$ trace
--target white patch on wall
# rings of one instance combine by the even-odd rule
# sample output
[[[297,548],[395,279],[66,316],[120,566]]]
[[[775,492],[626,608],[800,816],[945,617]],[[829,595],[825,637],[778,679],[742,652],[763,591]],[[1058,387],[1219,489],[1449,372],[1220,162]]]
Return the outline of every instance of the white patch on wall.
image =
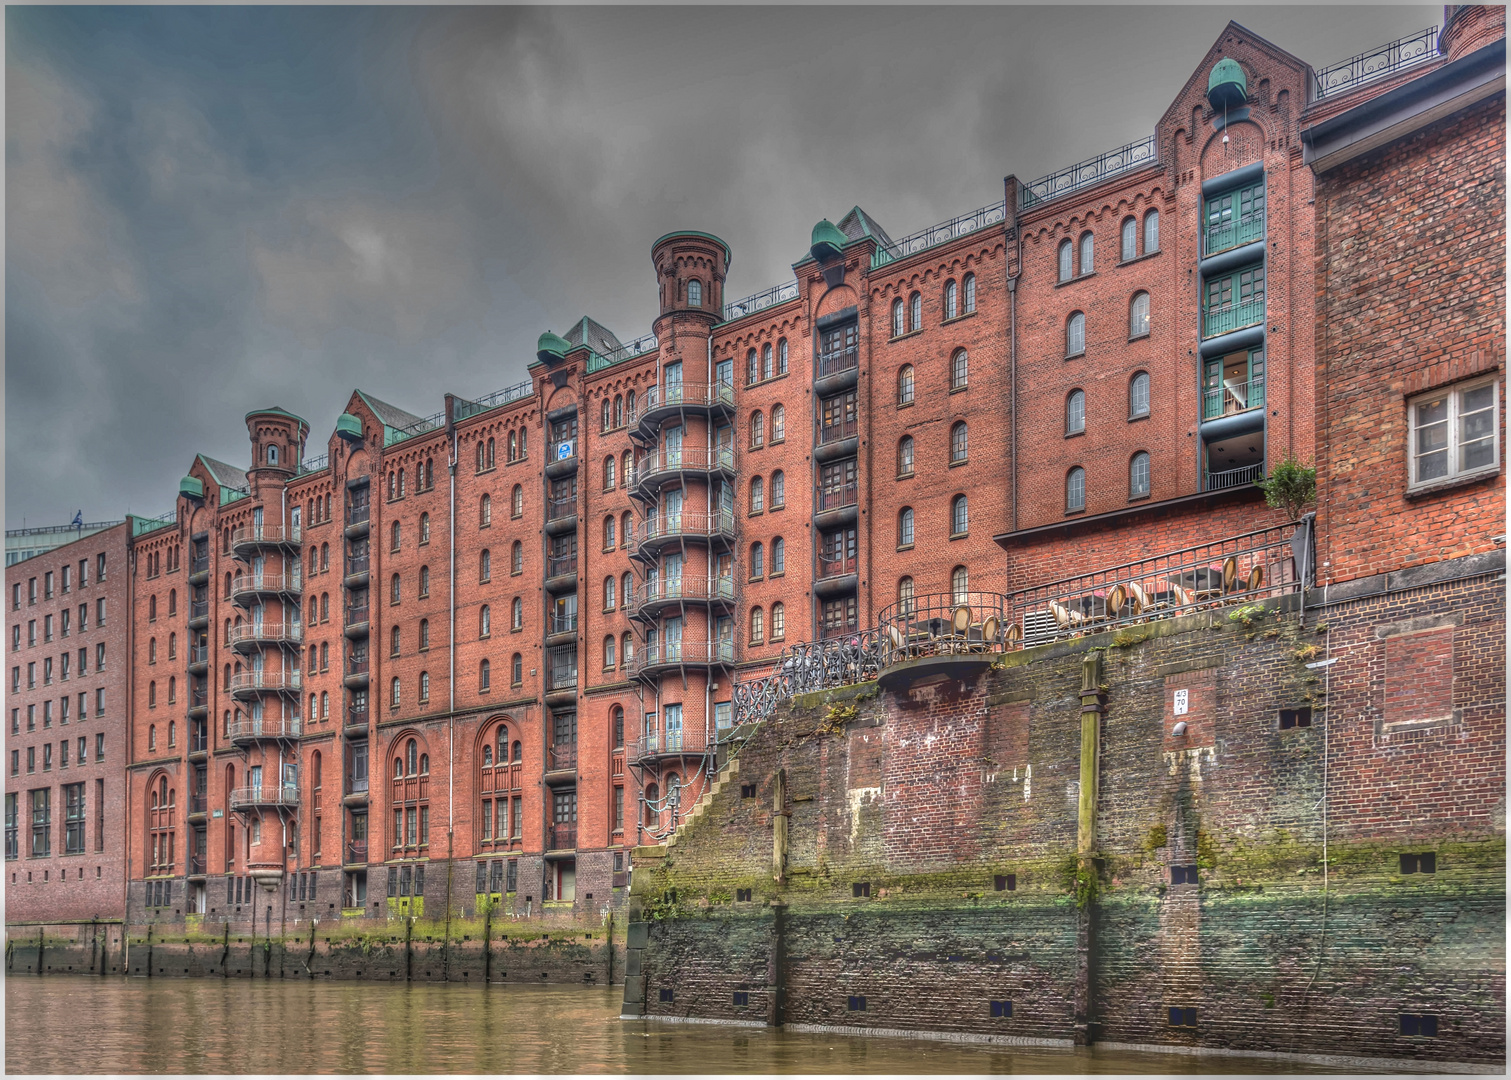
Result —
[[[847,797],[851,821],[850,842],[852,846],[857,842],[861,819],[860,815],[862,807],[873,800],[880,800],[882,796],[882,787],[874,787],[852,788],[847,790]]]
[[[1031,795],[1031,786],[1032,774],[1031,763],[1025,766],[1023,783],[1024,801],[1029,802]]]
[[[1216,762],[1216,753],[1215,746],[1209,746],[1166,752],[1163,756],[1167,764],[1170,777],[1177,777],[1184,766],[1190,780],[1194,782],[1203,781],[1203,768],[1214,769]]]

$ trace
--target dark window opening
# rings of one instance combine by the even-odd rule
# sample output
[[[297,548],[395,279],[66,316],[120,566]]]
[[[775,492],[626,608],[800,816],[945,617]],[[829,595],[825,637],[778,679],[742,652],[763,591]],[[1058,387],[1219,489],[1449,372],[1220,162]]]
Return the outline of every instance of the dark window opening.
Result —
[[[1010,1018],[1012,1015],[1012,1001],[999,1001],[995,1000],[990,1002],[990,1013],[992,1018]]]
[[[671,988],[660,988],[659,993],[659,1001],[665,1003],[671,1003],[674,999],[674,990]]]
[[[1280,710],[1279,719],[1279,726],[1281,730],[1305,727],[1310,727],[1312,722],[1312,710],[1310,706],[1301,708]]]
[[[1016,887],[1016,874],[1007,874],[1005,875],[995,875],[994,887],[996,891],[1015,891]]]
[[[1435,852],[1425,852],[1423,853],[1401,853],[1400,858],[1400,871],[1403,875],[1420,873],[1427,874],[1432,874],[1436,872]]]
[[[1197,1027],[1197,1009],[1193,1007],[1189,1008],[1183,1008],[1171,1007],[1169,1011],[1169,1022],[1171,1026]]]
[[[740,902],[748,902],[752,900],[753,890],[748,888],[736,890],[736,900]]]
[[[749,1002],[749,991],[733,991],[733,1004],[736,1006],[748,1006]]]
[[[870,882],[857,882],[852,884],[852,895],[857,898],[870,896]]]
[[[1404,1036],[1422,1036],[1435,1037],[1438,1033],[1437,1017],[1433,1015],[1422,1015],[1400,1014],[1400,1034]]]
[[[864,1011],[866,1008],[866,998],[863,996],[848,996],[848,1007],[849,1011]]]
[[[1198,867],[1194,865],[1187,865],[1183,866],[1171,866],[1171,884],[1199,884]]]

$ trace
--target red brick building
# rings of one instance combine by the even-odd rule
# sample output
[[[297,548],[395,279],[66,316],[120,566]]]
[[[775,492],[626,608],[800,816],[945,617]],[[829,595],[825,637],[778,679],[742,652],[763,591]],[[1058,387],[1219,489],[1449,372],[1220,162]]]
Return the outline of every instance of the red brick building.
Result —
[[[124,763],[126,759],[129,628],[129,520],[7,567],[8,727],[5,799],[7,924],[122,919],[126,877]]]
[[[275,407],[248,413],[249,468],[196,457],[170,520],[132,537],[130,911],[234,918],[422,913],[426,904],[585,914],[620,901],[628,848],[665,836],[702,792],[721,733],[734,729],[734,682],[768,673],[794,642],[861,638],[888,606],[1019,589],[1178,547],[1284,524],[1252,483],[1287,454],[1313,458],[1316,437],[1346,421],[1394,439],[1380,453],[1401,454],[1404,419],[1363,421],[1328,374],[1343,339],[1368,340],[1385,307],[1345,313],[1360,289],[1326,247],[1343,241],[1318,208],[1353,216],[1369,185],[1331,182],[1303,137],[1400,83],[1450,70],[1459,59],[1427,59],[1335,97],[1306,63],[1231,23],[1172,101],[1152,136],[1029,184],[1008,176],[1002,201],[894,242],[861,207],[816,226],[790,282],[737,302],[724,296],[731,247],[707,232],[673,231],[651,245],[660,302],[648,336],[626,345],[589,317],[541,338],[529,381],[475,401],[448,394],[440,411],[423,418],[355,390],[317,457],[307,422]],[[1497,465],[1448,490],[1395,491],[1387,509],[1428,508],[1452,538],[1422,537],[1423,557],[1497,550],[1497,540],[1456,538],[1470,499],[1477,528],[1505,512]],[[1504,294],[1485,297],[1465,345],[1429,359],[1452,377],[1390,391],[1412,397],[1498,369]],[[1324,564],[1345,556],[1372,574],[1357,486],[1319,510]],[[1489,187],[1470,244],[1480,282],[1503,283]],[[1454,162],[1443,158],[1436,191],[1451,199]],[[1344,466],[1321,457],[1323,486]],[[1481,151],[1498,136],[1472,129]]]

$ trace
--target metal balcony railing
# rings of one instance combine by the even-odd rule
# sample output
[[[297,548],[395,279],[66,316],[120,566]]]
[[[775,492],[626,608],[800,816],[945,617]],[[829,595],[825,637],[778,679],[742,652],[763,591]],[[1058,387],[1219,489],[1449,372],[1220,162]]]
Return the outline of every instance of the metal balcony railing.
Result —
[[[364,502],[349,505],[346,509],[346,525],[350,526],[370,522],[370,503]]]
[[[777,704],[795,695],[866,681],[875,677],[880,667],[880,639],[873,629],[861,633],[787,646],[765,675],[736,683],[732,696],[736,725],[758,722],[770,716]]]
[[[285,717],[268,717],[258,718],[242,715],[231,720],[228,729],[229,736],[232,742],[265,739],[273,740],[282,739],[298,739],[302,734],[302,718],[296,715]]]
[[[366,604],[348,607],[345,614],[345,626],[349,627],[367,623],[369,619],[369,608]]]
[[[1219,308],[1203,310],[1203,337],[1208,338],[1220,336],[1253,325],[1263,323],[1265,316],[1265,300],[1261,298]]]
[[[547,520],[556,520],[574,516],[578,511],[578,501],[576,495],[549,499],[547,505]]]
[[[636,739],[632,747],[632,760],[641,761],[660,755],[691,754],[703,754],[714,748],[701,731],[650,732]]]
[[[365,841],[348,841],[346,845],[346,864],[352,864],[366,863],[368,855],[368,845]]]
[[[823,424],[819,426],[818,442],[820,446],[858,436],[858,419],[852,418],[841,422]]]
[[[207,805],[208,797],[202,793],[191,794],[189,800],[189,814],[198,814],[207,812]]]
[[[207,731],[203,726],[199,726],[191,733],[189,743],[189,754],[208,752],[209,746]]]
[[[207,874],[206,865],[206,859],[204,855],[190,855],[188,859],[187,872],[189,876],[203,876]]]
[[[630,662],[631,674],[638,674],[650,668],[673,665],[702,666],[730,664],[734,662],[734,646],[732,641],[698,642],[661,642],[641,647]]]
[[[563,461],[577,457],[578,449],[578,440],[574,438],[553,440],[550,445],[549,461]]]
[[[365,554],[360,556],[349,556],[347,560],[345,575],[349,577],[355,575],[368,572],[370,568],[370,556]]]
[[[301,527],[297,525],[286,526],[275,523],[271,524],[241,526],[233,530],[231,539],[233,547],[252,544],[297,545],[301,543]]]
[[[369,777],[364,776],[362,777],[349,777],[346,784],[345,795],[365,795],[369,794],[370,788],[370,782]]]
[[[1008,639],[1029,645],[1232,604],[1249,603],[1297,591],[1300,586],[1292,544],[1297,522],[1185,548],[1055,581],[1013,594],[1008,615]]]
[[[360,657],[348,657],[346,665],[346,676],[366,675],[370,673],[370,658],[366,656]]]
[[[1207,471],[1204,475],[1204,491],[1214,491],[1249,486],[1264,478],[1265,474],[1265,462],[1257,462],[1251,465],[1218,472]]]
[[[568,666],[552,667],[548,673],[547,687],[548,691],[562,690],[576,688],[578,681],[578,672],[575,663]]]
[[[1204,230],[1203,254],[1208,256],[1264,238],[1266,225],[1264,209],[1217,223],[1207,225]]]
[[[718,470],[734,472],[734,451],[727,447],[685,447],[678,449],[661,448],[650,452],[634,465],[631,471],[631,484],[635,483],[659,473],[677,471],[709,471]]]
[[[858,500],[858,484],[852,481],[841,485],[817,489],[815,496],[815,509],[821,512],[856,505]]]
[[[198,574],[207,572],[209,568],[209,557],[207,553],[206,555],[194,557],[191,560],[190,574]]]
[[[726,535],[733,536],[735,529],[735,520],[732,511],[720,511],[713,513],[689,511],[674,513],[664,513],[649,517],[640,523],[635,539],[637,546],[643,546],[669,537]]]
[[[734,391],[731,385],[720,381],[713,384],[693,383],[678,383],[661,386],[652,386],[646,389],[639,408],[639,416],[659,408],[680,406],[701,408],[720,404],[733,407],[734,401]]]
[[[235,576],[232,583],[232,594],[237,595],[249,593],[298,593],[301,589],[301,575],[297,573],[242,573]]]
[[[261,623],[244,623],[239,626],[233,626],[230,632],[229,643],[233,645],[245,642],[268,643],[299,643],[303,641],[303,628],[301,623],[283,622],[265,622]]]
[[[549,850],[575,850],[577,841],[577,828],[575,824],[553,824],[550,829]]]
[[[1265,380],[1260,378],[1242,383],[1225,383],[1221,388],[1204,391],[1202,419],[1208,420],[1265,406]]]
[[[569,614],[551,614],[549,622],[549,634],[571,633],[576,631],[578,626],[578,616],[576,612]]]
[[[301,687],[301,672],[295,668],[275,671],[245,671],[233,674],[229,689],[234,693],[241,691],[298,691]]]
[[[883,610],[879,620],[882,667],[926,656],[1003,652],[1008,640],[1005,597],[994,593],[966,592],[927,594],[903,600]]]
[[[575,574],[577,570],[577,555],[575,554],[564,556],[550,556],[547,561],[547,577],[555,577],[568,574]]]
[[[209,600],[196,600],[190,602],[189,609],[189,620],[195,620],[207,618],[209,614]]]
[[[850,346],[820,354],[815,374],[819,378],[835,375],[858,367],[858,346]]]
[[[191,690],[189,705],[190,709],[201,709],[208,707],[208,692],[205,690]]]
[[[348,707],[346,711],[346,717],[345,724],[348,726],[361,726],[365,727],[368,723],[369,715],[368,709],[364,706],[362,707]]]
[[[296,808],[299,802],[297,785],[268,784],[258,788],[249,786],[237,788],[232,792],[230,801],[233,809],[267,806]]]
[[[208,663],[208,654],[209,650],[207,645],[189,646],[187,661],[189,665],[199,665]]]
[[[546,772],[575,770],[577,766],[577,745],[574,741],[569,743],[554,743],[548,747]]]
[[[702,601],[718,600],[733,601],[735,597],[735,584],[733,578],[728,576],[708,578],[685,575],[680,577],[662,578],[645,582],[633,593],[632,604],[637,608],[652,603],[681,600]]]
[[[818,559],[817,577],[821,579],[857,573],[858,568],[858,560],[856,556],[844,556],[836,558],[828,558],[821,554]]]

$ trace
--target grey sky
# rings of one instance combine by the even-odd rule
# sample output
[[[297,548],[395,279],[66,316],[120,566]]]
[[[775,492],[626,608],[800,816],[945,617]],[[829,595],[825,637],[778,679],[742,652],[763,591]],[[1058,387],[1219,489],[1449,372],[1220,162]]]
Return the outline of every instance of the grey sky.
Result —
[[[1004,174],[1027,180],[1145,135],[1230,18],[1319,67],[1442,20],[1440,7],[1174,8],[143,8],[6,8],[6,526],[165,511],[196,451],[242,465],[247,455],[243,413],[278,403],[312,422],[311,453],[320,453],[350,390],[358,386],[422,416],[440,409],[444,391],[475,397],[523,379],[538,334],[589,313],[626,340],[648,331],[656,299],[649,244],[676,227],[714,231],[733,247],[730,299],[788,280],[815,221],[862,204],[895,238],[1000,199]]]

